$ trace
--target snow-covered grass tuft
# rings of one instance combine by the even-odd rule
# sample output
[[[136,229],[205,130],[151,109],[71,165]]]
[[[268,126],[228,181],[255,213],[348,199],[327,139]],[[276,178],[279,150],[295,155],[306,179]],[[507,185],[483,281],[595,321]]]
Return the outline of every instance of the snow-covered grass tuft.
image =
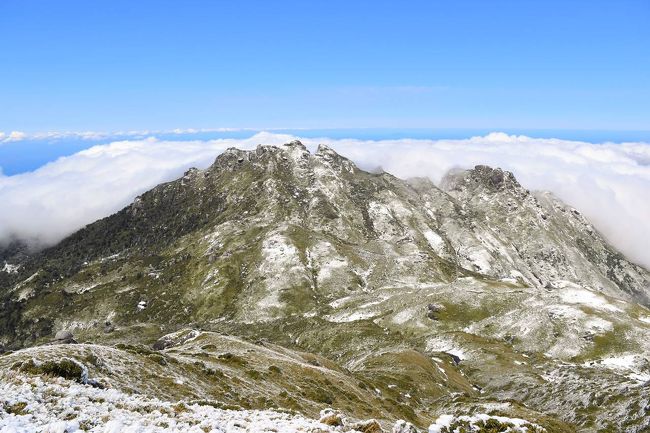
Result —
[[[506,433],[542,433],[547,431],[538,425],[522,419],[499,416],[492,416],[485,414],[477,414],[472,416],[463,416],[455,417],[451,415],[443,415],[438,418],[435,423],[430,426],[428,430],[429,433],[455,433],[460,432],[475,433],[490,432],[495,431]]]

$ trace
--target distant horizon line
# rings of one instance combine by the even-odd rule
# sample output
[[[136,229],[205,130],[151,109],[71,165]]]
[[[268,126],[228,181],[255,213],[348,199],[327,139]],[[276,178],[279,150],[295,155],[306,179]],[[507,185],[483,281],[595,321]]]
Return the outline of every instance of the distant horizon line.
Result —
[[[372,131],[379,132],[383,131],[396,133],[421,132],[441,133],[448,132],[456,133],[473,132],[484,134],[494,132],[514,133],[518,134],[539,133],[595,133],[650,134],[650,129],[583,128],[548,127],[540,128],[512,127],[429,127],[425,126],[409,127],[386,127],[361,126],[357,127],[220,127],[198,128],[150,129],[93,130],[67,130],[33,131],[11,130],[7,132],[0,130],[0,143],[6,143],[30,140],[40,140],[74,138],[85,140],[99,140],[114,137],[122,137],[164,135],[187,135],[217,133],[254,132],[280,132],[303,131],[307,132],[326,131],[338,132],[349,131]]]

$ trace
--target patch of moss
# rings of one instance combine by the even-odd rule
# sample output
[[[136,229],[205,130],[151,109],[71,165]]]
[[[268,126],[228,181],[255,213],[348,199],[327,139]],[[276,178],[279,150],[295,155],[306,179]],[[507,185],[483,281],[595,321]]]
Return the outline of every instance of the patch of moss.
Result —
[[[251,378],[255,380],[259,380],[263,378],[262,373],[259,372],[259,371],[252,369],[248,369],[250,370],[246,370],[246,375]]]
[[[11,404],[6,402],[3,406],[4,411],[8,413],[9,414],[13,414],[18,416],[27,414],[29,412],[26,410],[27,404],[26,402],[19,402]]]
[[[157,352],[143,345],[135,345],[119,343],[114,346],[118,349],[123,350],[135,354],[144,355],[148,355],[157,354]]]
[[[573,360],[577,362],[580,362],[592,359],[596,359],[605,357],[613,353],[621,353],[629,351],[639,351],[638,345],[634,344],[634,340],[626,337],[626,333],[629,331],[629,327],[621,324],[615,323],[612,329],[601,334],[593,335],[592,345],[589,349]]]
[[[61,377],[65,379],[72,380],[82,383],[85,383],[87,372],[82,364],[69,358],[62,358],[56,361],[52,360],[42,362],[38,362],[33,359],[28,360],[21,363],[16,363],[11,367],[21,372],[36,375],[44,375],[56,377]]]
[[[247,361],[243,358],[242,357],[232,353],[228,352],[221,354],[217,357],[220,361],[227,362],[227,363],[242,366],[247,364]]]
[[[155,353],[147,355],[147,357],[162,366],[168,365],[167,358],[159,354]]]
[[[486,420],[481,420],[472,422],[465,420],[457,420],[453,422],[448,426],[442,428],[440,433],[501,433],[510,432],[515,427],[514,424],[500,421],[495,418],[489,418]],[[530,433],[541,433],[545,431],[538,427],[528,423],[521,425],[523,431]]]
[[[180,402],[172,406],[173,411],[178,414],[183,413],[189,411],[189,408],[182,402]]]

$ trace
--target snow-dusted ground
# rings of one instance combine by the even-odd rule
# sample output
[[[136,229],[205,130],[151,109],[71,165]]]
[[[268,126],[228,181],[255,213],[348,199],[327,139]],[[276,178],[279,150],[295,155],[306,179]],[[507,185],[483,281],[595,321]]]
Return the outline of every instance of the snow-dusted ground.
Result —
[[[168,433],[275,432],[336,432],[334,428],[313,420],[283,412],[244,410],[223,410],[207,405],[172,403],[135,395],[129,395],[116,390],[95,388],[60,379],[35,377],[10,372],[0,374],[0,433],[71,433],[84,432],[107,433]]]
[[[563,302],[570,304],[581,304],[599,310],[603,310],[613,312],[620,312],[621,310],[606,300],[606,298],[590,290],[568,281],[555,281],[554,285],[560,289],[559,295]]]
[[[609,369],[624,375],[630,379],[634,380],[641,384],[650,382],[650,373],[645,365],[647,361],[641,354],[622,354],[617,356],[612,356],[602,359],[597,362],[585,363],[586,367],[596,368],[601,367]]]
[[[224,410],[205,404],[173,403],[139,395],[131,395],[112,389],[100,389],[58,378],[31,376],[13,372],[0,372],[0,433],[79,433],[83,432],[106,433],[172,433],[283,432],[328,433],[341,432],[358,433],[355,426],[335,427],[298,415],[270,410]],[[456,421],[469,421],[472,425],[492,418],[512,425],[508,432],[529,432],[525,426],[539,427],[521,419],[480,415],[455,417],[448,415],[441,416],[429,428],[429,433],[438,433]],[[393,432],[411,432],[413,428],[410,424],[400,420],[395,425]],[[325,410],[325,414],[337,412]]]

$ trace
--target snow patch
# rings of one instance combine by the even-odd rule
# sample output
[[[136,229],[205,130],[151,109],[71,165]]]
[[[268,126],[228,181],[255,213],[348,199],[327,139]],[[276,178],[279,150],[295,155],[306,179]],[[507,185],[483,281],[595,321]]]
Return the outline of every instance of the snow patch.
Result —
[[[559,294],[560,297],[563,302],[571,304],[581,304],[600,310],[615,312],[621,312],[622,310],[608,302],[605,297],[590,290],[567,281],[558,281],[553,284],[559,284],[560,289]]]
[[[429,245],[438,255],[442,255],[444,252],[445,243],[441,236],[431,230],[424,230],[423,233]]]
[[[648,360],[636,354],[625,354],[627,355],[614,356],[602,359],[595,365],[598,365],[625,375],[627,377],[640,383],[645,383],[650,381],[650,370],[648,367]],[[591,364],[587,366],[594,366]]]
[[[461,360],[469,359],[467,353],[461,348],[456,345],[452,342],[447,340],[438,339],[428,340],[426,347],[427,351],[436,352],[444,352],[455,356]]]
[[[331,322],[340,323],[344,323],[363,320],[367,320],[372,318],[378,315],[378,313],[370,311],[358,311],[354,312],[342,313],[328,316],[325,318]]]
[[[307,255],[310,267],[314,267],[317,271],[317,282],[321,284],[335,276],[338,271],[347,269],[348,263],[346,259],[338,254],[334,246],[328,242],[319,242],[312,248],[307,251]]]
[[[392,321],[397,324],[403,324],[414,317],[417,313],[417,309],[415,308],[409,308],[398,313],[393,317]]]
[[[262,253],[264,260],[259,269],[260,274],[265,278],[266,288],[266,293],[264,297],[258,301],[257,305],[262,309],[276,308],[280,308],[284,305],[280,300],[280,295],[283,290],[291,287],[304,276],[304,268],[299,256],[298,249],[292,244],[288,238],[279,233],[274,233],[263,241],[262,248]]]
[[[20,265],[14,265],[10,264],[5,261],[4,264],[3,268],[0,271],[3,272],[11,274],[16,273],[17,273],[20,268]]]
[[[85,285],[73,284],[63,289],[66,293],[73,294],[82,294],[91,290],[100,285],[101,283],[97,282],[89,285]]]
[[[349,302],[353,300],[353,296],[349,295],[335,300],[329,303],[329,305],[333,308],[339,308],[343,306]]]
[[[599,332],[603,332],[608,331],[613,329],[613,324],[609,321],[598,317],[594,317],[589,319],[589,320],[585,322],[585,327],[593,331]]]

